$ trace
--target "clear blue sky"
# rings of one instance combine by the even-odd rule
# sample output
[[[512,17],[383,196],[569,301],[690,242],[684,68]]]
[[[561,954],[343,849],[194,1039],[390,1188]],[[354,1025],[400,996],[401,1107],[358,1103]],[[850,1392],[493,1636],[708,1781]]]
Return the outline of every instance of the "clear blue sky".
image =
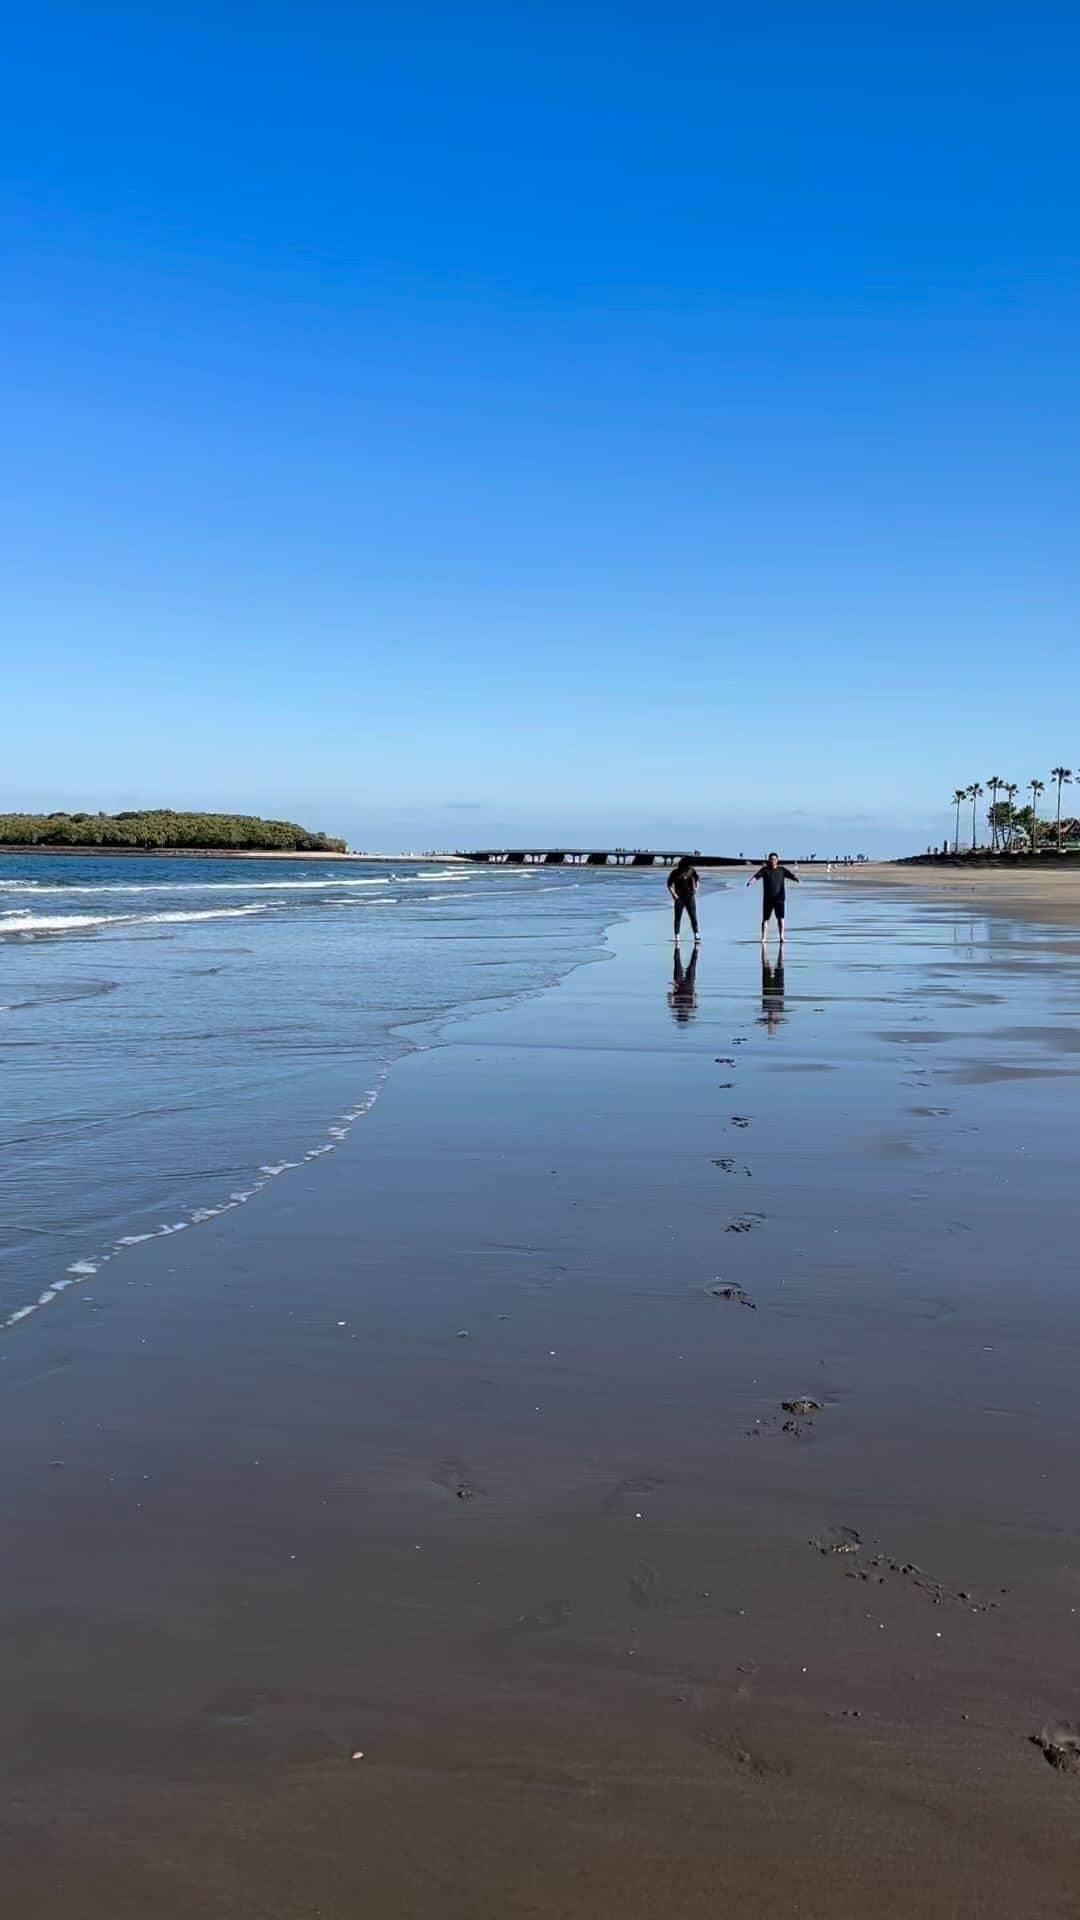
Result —
[[[3,500],[5,754],[0,806],[215,805],[294,815],[365,845],[457,844],[515,837],[902,851],[944,834],[953,786],[998,771],[1019,781],[1080,760],[1078,270],[1080,12],[1073,3],[695,4],[254,0],[40,3],[6,13],[2,89]]]

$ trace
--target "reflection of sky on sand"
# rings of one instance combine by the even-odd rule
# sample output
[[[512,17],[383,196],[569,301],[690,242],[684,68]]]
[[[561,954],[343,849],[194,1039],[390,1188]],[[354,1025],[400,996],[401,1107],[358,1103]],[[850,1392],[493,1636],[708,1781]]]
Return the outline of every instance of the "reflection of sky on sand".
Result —
[[[513,1015],[545,1045],[557,1014],[559,1049],[604,1057],[591,1084],[624,1085],[608,1118],[608,1150],[618,1153],[636,1103],[650,1104],[685,1155],[695,1115],[701,1127],[703,1168],[735,1144],[750,1155],[754,1192],[770,1213],[768,1234],[749,1236],[743,1258],[757,1287],[767,1239],[769,1272],[782,1272],[787,1311],[827,1290],[873,1311],[915,1312],[921,1290],[1009,1300],[1030,1264],[1032,1235],[1062,1242],[1045,1287],[1059,1291],[1072,1256],[1072,1231],[1062,1207],[1072,1181],[1070,1149],[1080,1057],[1075,1037],[1080,961],[1072,931],[1025,924],[903,895],[852,896],[816,880],[796,896],[782,970],[774,953],[763,968],[757,925],[739,888],[714,886],[702,892],[703,960],[673,981],[663,911],[634,918],[609,936],[618,964],[580,969],[551,997]],[[675,1015],[680,1073],[649,1057],[670,1053]],[[654,1170],[668,1150],[653,1141],[650,1163]],[[731,1133],[733,1113],[749,1119],[747,1130]]]
[[[655,881],[643,873],[526,873],[488,869],[337,868],[335,863],[149,857],[18,856],[0,852],[0,1048],[4,1088],[0,1165],[0,1324],[62,1283],[89,1277],[139,1237],[192,1228],[246,1204],[272,1180],[338,1149],[361,1111],[367,1113],[390,1065],[456,1007],[499,1004],[539,990],[600,947],[604,921],[647,901]]]
[[[853,1699],[874,1731],[864,1764],[873,1782],[887,1728],[904,1741],[901,1785],[871,1803],[915,1818],[909,1787],[941,1752],[942,1804],[955,1807],[954,1774],[991,1747],[1006,1810],[1021,1769],[1033,1700],[1074,1670],[1076,1377],[1080,1330],[1072,1203],[1075,1088],[1056,1081],[955,1085],[957,1071],[983,1060],[1045,1061],[1077,986],[1075,959],[1006,971],[1017,949],[984,921],[970,942],[910,900],[852,905],[822,885],[804,886],[785,955],[782,1022],[766,1026],[759,940],[743,892],[704,891],[693,1019],[677,1017],[665,903],[612,929],[607,963],[585,966],[536,1000],[448,1027],[446,1045],[401,1066],[349,1171],[344,1235],[373,1218],[404,1253],[363,1269],[363,1296],[376,1290],[379,1328],[400,1324],[410,1359],[410,1392],[391,1373],[371,1385],[390,1399],[409,1450],[418,1418],[432,1426],[431,1458],[460,1445],[470,1481],[485,1489],[484,1528],[505,1579],[508,1533],[537,1563],[513,1614],[566,1605],[572,1667],[542,1639],[543,1677],[589,1687],[587,1646],[603,1649],[599,1721],[611,1713],[613,1674],[639,1667],[667,1726],[688,1674],[715,1675],[719,1647],[760,1674],[736,1710],[782,1731],[785,1755],[802,1725],[833,1729]],[[809,1549],[840,1524],[926,1572],[932,1592],[901,1576],[849,1584],[850,1564]],[[823,1411],[796,1435],[783,1426],[782,1401],[807,1394]],[[807,1746],[794,1777],[819,1778],[829,1767]],[[971,1004],[971,978],[993,982],[994,994]],[[729,1739],[733,1709],[726,1696],[716,1722]]]

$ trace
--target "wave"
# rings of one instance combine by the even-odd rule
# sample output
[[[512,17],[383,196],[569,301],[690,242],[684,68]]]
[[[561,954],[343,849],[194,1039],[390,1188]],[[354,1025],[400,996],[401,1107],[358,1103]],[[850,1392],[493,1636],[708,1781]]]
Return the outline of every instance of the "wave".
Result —
[[[385,887],[392,884],[390,879],[366,877],[351,879],[292,880],[253,882],[237,881],[118,883],[70,883],[66,885],[32,881],[0,880],[0,890],[30,894],[35,897],[62,895],[79,896],[89,894],[125,895],[187,893],[201,894],[219,892],[233,893],[270,891],[323,890],[328,888]]]
[[[138,1246],[203,1224],[252,1200],[274,1179],[334,1151],[344,1143],[355,1124],[369,1115],[390,1068],[381,1068],[375,1086],[368,1089],[326,1127],[323,1139],[302,1152],[300,1158],[263,1163],[244,1187],[230,1191],[227,1198],[219,1197],[215,1203],[195,1207],[184,1219],[162,1222],[151,1229],[122,1235],[106,1248],[68,1263],[64,1275],[54,1277],[36,1299],[11,1311],[0,1323],[0,1329],[10,1329],[49,1304],[67,1290],[98,1274],[100,1268]],[[260,911],[255,907],[241,911]]]
[[[414,886],[418,883],[466,883],[476,880],[480,869],[472,867],[434,870],[417,870],[385,876],[298,878],[257,881],[210,880],[127,882],[58,882],[0,879],[0,893],[21,894],[30,898],[61,897],[76,899],[90,895],[124,896],[157,895],[186,895],[309,892]],[[534,869],[489,867],[486,872],[504,879],[537,876]]]
[[[145,914],[36,914],[29,910],[0,914],[0,935],[29,935],[75,932],[112,925],[134,926],[171,923],[187,923],[253,915],[268,910],[263,905],[254,905],[200,910],[176,910]]]

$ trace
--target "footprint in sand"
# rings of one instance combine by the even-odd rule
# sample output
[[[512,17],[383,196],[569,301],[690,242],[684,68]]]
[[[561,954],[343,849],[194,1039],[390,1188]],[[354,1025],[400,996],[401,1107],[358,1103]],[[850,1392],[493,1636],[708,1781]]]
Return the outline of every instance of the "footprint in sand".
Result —
[[[620,1481],[606,1497],[603,1503],[604,1513],[620,1514],[624,1512],[628,1501],[657,1491],[666,1484],[663,1476],[646,1472]]]
[[[207,1718],[227,1724],[241,1724],[251,1720],[260,1710],[280,1704],[283,1696],[271,1690],[236,1687],[225,1689],[210,1700],[204,1710]]]
[[[822,1404],[810,1396],[800,1396],[781,1403],[782,1411],[789,1416],[781,1423],[781,1432],[797,1439],[812,1436],[815,1431],[815,1416],[824,1410]]]
[[[845,1525],[829,1527],[822,1537],[813,1539],[810,1543],[813,1548],[823,1556],[852,1556],[857,1555],[862,1545],[862,1537],[858,1529]]]
[[[747,1437],[753,1438],[768,1437],[781,1433],[797,1440],[814,1438],[815,1432],[815,1415],[823,1411],[822,1404],[811,1398],[803,1396],[793,1400],[781,1402],[783,1411],[788,1417],[781,1422],[777,1415],[762,1416],[756,1419],[753,1426],[746,1430]]]
[[[656,1569],[649,1562],[639,1561],[635,1566],[628,1580],[628,1595],[638,1606],[651,1607],[655,1605],[658,1593],[659,1581]]]
[[[883,1550],[873,1550],[864,1541],[858,1530],[849,1526],[830,1527],[823,1537],[811,1540],[810,1546],[823,1557],[843,1557],[845,1577],[858,1581],[883,1585],[893,1576],[924,1593],[935,1606],[953,1602],[969,1612],[982,1613],[997,1610],[997,1601],[980,1601],[967,1589],[951,1589],[912,1561],[902,1561]]]
[[[554,1631],[564,1626],[571,1617],[572,1609],[565,1603],[558,1600],[541,1605],[529,1612],[518,1615],[515,1622],[516,1627],[537,1631]]]
[[[745,1213],[732,1219],[728,1224],[725,1231],[739,1233],[748,1233],[763,1223],[766,1215],[759,1213]]]
[[[752,1744],[742,1730],[725,1723],[719,1715],[707,1714],[698,1719],[695,1730],[697,1740],[743,1774],[758,1780],[781,1780],[790,1775],[792,1768],[787,1756],[778,1751],[770,1751],[756,1742]]]
[[[432,1482],[454,1495],[463,1502],[468,1502],[475,1498],[482,1490],[474,1486],[465,1471],[457,1461],[450,1460],[435,1463],[432,1467],[429,1476]]]
[[[1057,1770],[1080,1777],[1080,1723],[1056,1722],[1044,1726],[1039,1733],[1031,1736],[1032,1743],[1039,1747],[1048,1763]]]

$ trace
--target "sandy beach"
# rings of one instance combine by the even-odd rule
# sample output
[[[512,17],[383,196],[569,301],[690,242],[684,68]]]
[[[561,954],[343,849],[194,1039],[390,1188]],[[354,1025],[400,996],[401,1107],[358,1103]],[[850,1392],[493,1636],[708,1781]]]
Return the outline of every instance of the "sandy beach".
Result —
[[[849,867],[835,867],[832,877],[838,886],[902,888],[926,897],[1055,924],[1072,923],[1080,926],[1080,861],[1071,868],[1049,862],[1041,869],[1025,865],[1018,868],[941,865],[910,866],[889,862],[872,862]]]
[[[738,885],[703,895],[704,946],[694,975],[673,978],[667,910],[638,913],[611,930],[605,956],[531,999],[446,1026],[439,1043],[396,1063],[374,1108],[340,1152],[195,1232],[146,1245],[8,1335],[2,1349],[2,1831],[8,1904],[20,1920],[509,1920],[655,1920],[789,1912],[807,1920],[1072,1920],[1080,1881],[1080,1780],[1049,1764],[1031,1736],[1079,1716],[1080,1545],[1076,1516],[1080,1318],[1073,1202],[1080,956],[1068,933],[1080,896],[1067,879],[852,869],[795,888],[784,972],[762,971],[751,899]]]

